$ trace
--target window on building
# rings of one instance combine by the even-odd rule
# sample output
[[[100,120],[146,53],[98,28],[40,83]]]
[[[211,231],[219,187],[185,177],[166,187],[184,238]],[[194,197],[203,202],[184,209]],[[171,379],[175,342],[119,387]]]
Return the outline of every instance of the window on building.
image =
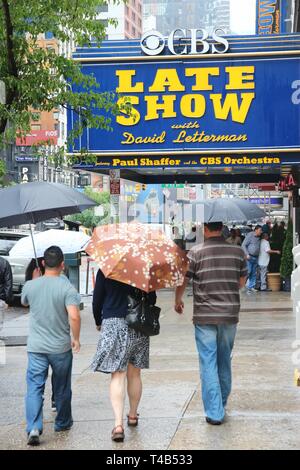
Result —
[[[37,130],[35,131],[41,130],[41,125],[39,124],[31,124],[31,130]]]
[[[126,16],[130,17],[129,16],[129,7],[127,6],[125,6],[125,12]]]
[[[108,12],[108,5],[102,5],[97,7],[96,8],[96,12],[99,13],[104,12]]]
[[[54,130],[58,132],[59,135],[59,123],[55,123],[54,126]]]
[[[32,116],[34,121],[39,121],[41,118],[41,114],[38,112],[33,112],[32,114],[34,115]]]
[[[100,21],[105,28],[109,27],[108,26],[108,19],[101,19]]]
[[[133,25],[132,28],[132,33],[134,37],[136,33],[136,29]]]
[[[126,19],[125,24],[125,28],[128,32],[129,28],[129,23]]]
[[[136,16],[135,12],[132,11],[132,19],[135,23],[136,20]]]
[[[59,113],[60,112],[56,111],[54,112],[53,113],[53,119],[58,120],[59,118]]]
[[[108,28],[108,19],[99,19],[98,21],[103,25],[105,30]],[[90,40],[92,43],[96,43],[98,42],[94,36],[92,36],[91,35]],[[108,39],[108,37],[109,36],[105,35],[104,39]]]

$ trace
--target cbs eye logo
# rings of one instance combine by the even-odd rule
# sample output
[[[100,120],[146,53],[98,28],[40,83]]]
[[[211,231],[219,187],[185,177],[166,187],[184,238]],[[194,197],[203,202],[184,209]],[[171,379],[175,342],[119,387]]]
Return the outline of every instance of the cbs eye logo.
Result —
[[[159,32],[155,30],[154,30],[144,33],[141,39],[141,48],[143,52],[147,55],[153,56],[158,55],[164,50],[165,46],[165,39],[163,35]]]
[[[200,28],[186,29],[178,28],[173,30],[166,39],[159,31],[152,30],[143,34],[140,43],[141,48],[144,53],[149,56],[156,56],[162,53],[166,45],[168,46],[169,53],[176,55],[190,54],[188,55],[199,54],[213,53],[221,54],[227,52],[229,48],[229,41],[218,33],[225,34],[221,28],[214,28],[211,32],[211,37],[209,36],[209,32],[207,30]],[[201,33],[201,37],[199,37],[199,33]]]

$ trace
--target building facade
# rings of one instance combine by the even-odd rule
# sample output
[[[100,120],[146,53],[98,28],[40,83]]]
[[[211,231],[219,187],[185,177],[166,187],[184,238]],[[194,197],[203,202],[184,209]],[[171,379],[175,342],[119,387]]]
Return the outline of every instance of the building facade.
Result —
[[[208,15],[207,19],[209,27],[219,27],[224,30],[226,34],[230,34],[230,0],[214,0],[210,2],[205,2],[208,3],[207,15]]]
[[[125,3],[104,5],[98,8],[98,16],[100,21],[102,21],[106,28],[106,39],[114,40],[125,39],[132,39],[141,37],[143,28],[142,0],[130,0],[124,5]],[[117,26],[108,23],[108,18],[117,20]]]
[[[173,30],[177,28],[202,28],[209,29],[217,26],[223,28],[226,33],[230,33],[230,0],[213,0],[209,1],[205,0],[144,0],[143,7],[144,31],[151,29],[157,29],[163,34],[167,35]]]
[[[292,32],[299,32],[300,30],[300,0],[293,0],[291,8],[292,24]]]
[[[65,146],[67,137],[67,111],[65,107],[61,106],[50,111],[31,110],[35,113],[35,119],[31,121],[31,128],[29,133],[25,137],[16,139],[12,161],[12,167],[11,171],[12,179],[17,182],[47,181],[63,183],[72,186],[79,186],[81,181],[79,173],[70,168],[61,161],[55,164],[52,157],[59,154],[60,149]],[[63,43],[55,38],[51,32],[39,35],[38,42],[38,46],[42,48],[55,51],[56,53],[67,57],[71,57],[73,48],[73,42]]]

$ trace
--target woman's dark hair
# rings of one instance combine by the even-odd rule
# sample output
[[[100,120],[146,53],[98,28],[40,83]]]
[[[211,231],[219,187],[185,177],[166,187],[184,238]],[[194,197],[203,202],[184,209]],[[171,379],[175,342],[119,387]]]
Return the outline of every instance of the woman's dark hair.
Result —
[[[44,253],[45,267],[48,268],[52,269],[54,268],[58,268],[64,260],[64,258],[62,250],[57,246],[50,246]]]
[[[33,280],[32,279],[33,273],[37,266],[36,265],[36,259],[34,258],[32,258],[26,269],[25,276],[25,281]],[[40,257],[38,259],[37,257],[38,265],[39,269],[40,269],[42,275],[44,275],[45,269],[42,263],[43,259],[44,258]]]

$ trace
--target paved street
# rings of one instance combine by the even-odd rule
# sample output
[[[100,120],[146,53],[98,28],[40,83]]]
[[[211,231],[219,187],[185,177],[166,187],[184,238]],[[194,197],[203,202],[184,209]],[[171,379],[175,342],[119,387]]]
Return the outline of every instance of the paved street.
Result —
[[[228,418],[221,427],[213,427],[205,424],[200,392],[197,355],[194,344],[191,320],[191,297],[186,297],[186,314],[181,317],[174,313],[172,307],[172,293],[163,291],[159,296],[159,303],[162,307],[161,334],[151,340],[151,370],[144,372],[144,392],[140,410],[140,423],[137,429],[126,429],[125,444],[112,444],[110,434],[113,424],[112,413],[108,396],[109,376],[89,371],[89,365],[94,352],[98,334],[95,330],[92,317],[90,299],[85,301],[85,308],[83,312],[82,351],[75,357],[73,373],[73,404],[74,426],[71,431],[56,436],[53,430],[53,414],[50,409],[50,398],[48,385],[45,400],[45,428],[40,449],[47,449],[208,449],[300,449],[299,427],[300,423],[300,389],[293,385],[292,343],[294,339],[294,320],[288,294],[278,293],[243,295],[243,310],[233,360],[234,377],[233,392],[228,407]],[[25,438],[24,407],[26,358],[25,346],[7,348],[7,366],[0,366],[0,449],[26,449]],[[19,314],[7,314],[4,335],[26,335],[28,315],[19,309]]]

